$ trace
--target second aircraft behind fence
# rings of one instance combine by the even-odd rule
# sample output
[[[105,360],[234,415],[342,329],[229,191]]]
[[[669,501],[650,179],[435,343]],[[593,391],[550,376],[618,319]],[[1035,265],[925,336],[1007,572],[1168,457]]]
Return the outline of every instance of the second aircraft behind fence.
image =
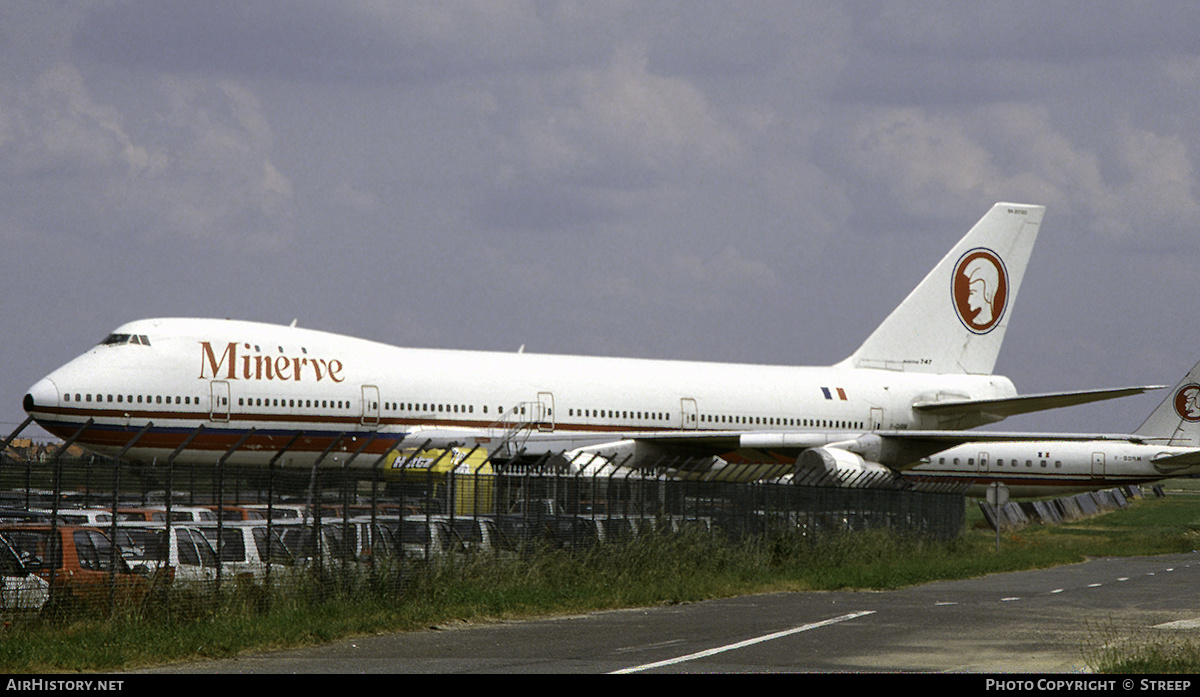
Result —
[[[1000,485],[1008,489],[1010,496],[1018,498],[1059,495],[1156,482],[1166,479],[1200,474],[1200,366],[1198,362],[1133,434],[1105,436],[1020,435],[979,433],[982,439],[962,444],[921,460],[920,464],[904,472],[905,478],[925,482],[953,482],[968,485],[967,495],[983,496],[989,485]]]
[[[90,350],[34,384],[24,399],[25,411],[48,431],[99,453],[140,461],[293,466],[374,467],[394,449],[464,445],[500,455],[561,453],[573,470],[668,468],[687,461],[681,476],[697,476],[736,463],[755,463],[746,479],[790,474],[803,453],[817,447],[849,466],[866,463],[896,467],[947,446],[909,437],[910,429],[968,429],[1013,415],[1143,392],[1143,387],[1020,396],[1010,380],[992,372],[1044,212],[1043,206],[998,203],[969,231],[850,357],[829,367],[798,367],[535,354],[402,348],[296,327],[217,319],[152,319],[127,323]]]

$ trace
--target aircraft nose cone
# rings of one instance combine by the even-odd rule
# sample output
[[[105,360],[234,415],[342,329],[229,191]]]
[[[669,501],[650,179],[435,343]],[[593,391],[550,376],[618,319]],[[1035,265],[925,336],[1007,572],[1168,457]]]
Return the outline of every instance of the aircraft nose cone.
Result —
[[[56,385],[46,377],[36,383],[30,388],[25,396],[23,405],[26,412],[31,412],[38,408],[55,407],[59,406],[59,393]]]

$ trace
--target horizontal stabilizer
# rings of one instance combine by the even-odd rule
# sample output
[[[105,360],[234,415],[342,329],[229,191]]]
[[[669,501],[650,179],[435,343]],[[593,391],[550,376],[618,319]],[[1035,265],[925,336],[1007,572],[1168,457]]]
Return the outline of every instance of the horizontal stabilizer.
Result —
[[[1194,451],[1171,455],[1164,455],[1154,458],[1152,461],[1153,466],[1160,471],[1165,472],[1175,472],[1185,469],[1200,466],[1200,450],[1192,450]]]
[[[1009,398],[974,400],[956,400],[921,402],[914,404],[913,409],[919,412],[946,417],[984,415],[992,417],[984,420],[995,421],[1011,416],[1141,394],[1150,390],[1162,389],[1165,385],[1146,386],[1026,395]]]

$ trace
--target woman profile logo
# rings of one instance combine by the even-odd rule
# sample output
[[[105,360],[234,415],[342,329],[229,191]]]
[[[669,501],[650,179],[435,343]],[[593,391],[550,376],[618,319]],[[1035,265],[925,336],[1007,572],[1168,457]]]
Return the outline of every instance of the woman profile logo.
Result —
[[[1003,262],[997,254],[985,248],[976,248],[965,253],[956,264],[952,279],[952,296],[954,305],[959,318],[970,331],[979,334],[988,333],[997,326],[1003,316],[1007,304],[1008,276]]]
[[[1184,421],[1195,422],[1200,421],[1200,385],[1192,383],[1181,387],[1177,392],[1174,399],[1174,405],[1177,413]]]

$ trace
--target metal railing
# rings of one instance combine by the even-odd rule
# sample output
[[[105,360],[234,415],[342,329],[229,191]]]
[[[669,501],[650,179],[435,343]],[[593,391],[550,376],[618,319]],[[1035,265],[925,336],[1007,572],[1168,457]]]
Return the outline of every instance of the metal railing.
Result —
[[[619,467],[573,471],[564,454],[493,459],[481,451],[400,451],[375,458],[370,467],[292,469],[227,465],[181,466],[173,458],[148,464],[98,457],[50,457],[37,461],[2,456],[0,466],[0,544],[5,530],[30,525],[34,515],[55,533],[86,527],[119,542],[124,519],[196,528],[211,540],[212,552],[195,551],[198,577],[217,589],[236,584],[276,585],[294,582],[301,570],[336,586],[368,573],[400,586],[412,569],[449,555],[488,553],[519,556],[547,546],[566,550],[623,542],[650,531],[660,534],[691,530],[738,540],[766,536],[807,536],[879,528],[942,540],[958,537],[966,519],[962,487],[922,485],[875,474],[848,478],[818,471],[776,480],[737,481],[738,477],[678,478],[692,463],[675,459],[635,471]],[[132,552],[113,543],[95,565],[108,570],[109,602],[118,596],[120,572],[136,563]],[[182,560],[169,570],[177,581],[185,577]],[[212,554],[212,573],[204,572],[204,555]],[[37,551],[16,549],[17,556],[37,557]],[[175,558],[160,549],[165,567]]]

